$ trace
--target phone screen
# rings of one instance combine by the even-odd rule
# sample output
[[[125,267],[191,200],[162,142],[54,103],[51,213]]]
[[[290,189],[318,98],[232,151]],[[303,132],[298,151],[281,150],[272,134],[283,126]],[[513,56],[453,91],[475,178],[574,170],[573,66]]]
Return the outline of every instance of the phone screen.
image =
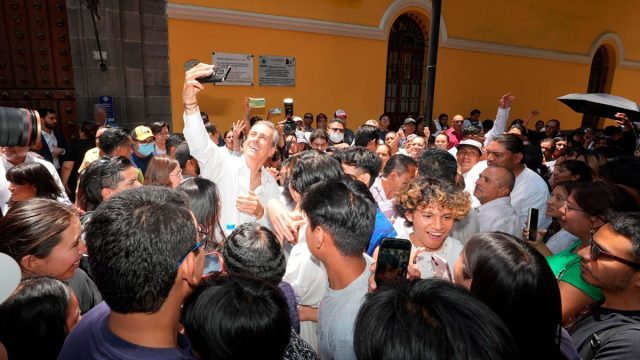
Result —
[[[376,267],[375,280],[377,285],[381,285],[386,283],[390,283],[396,281],[406,279],[407,270],[411,251],[411,244],[409,240],[392,238],[383,239],[379,248],[378,257],[376,263]]]
[[[534,208],[530,208],[528,214],[527,222],[528,234],[528,240],[531,241],[536,241],[537,232],[538,214],[538,209]]]

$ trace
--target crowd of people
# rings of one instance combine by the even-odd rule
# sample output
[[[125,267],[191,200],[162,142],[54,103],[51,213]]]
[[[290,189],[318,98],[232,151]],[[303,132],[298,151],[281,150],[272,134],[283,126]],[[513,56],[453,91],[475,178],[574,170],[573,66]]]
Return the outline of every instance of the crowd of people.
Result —
[[[228,131],[220,131],[199,108],[197,94],[206,88],[196,79],[210,74],[214,66],[201,63],[186,72],[182,96],[184,134],[172,134],[168,123],[156,123],[129,129],[87,121],[80,126],[80,139],[70,142],[56,132],[56,113],[49,109],[41,109],[42,141],[34,147],[3,147],[0,157],[0,283],[0,359],[442,359],[635,359],[640,353],[640,158],[636,156],[637,127],[622,113],[617,128],[562,130],[560,120],[536,121],[540,114],[533,110],[526,119],[508,120],[515,97],[509,93],[498,99],[496,119],[480,121],[481,110],[473,109],[468,116],[442,114],[431,122],[409,117],[394,131],[388,115],[364,122],[354,132],[347,127],[347,111],[338,108],[332,115],[292,114],[278,122],[252,115],[246,98],[242,116]],[[377,261],[384,243],[391,238],[410,242],[406,276],[383,284],[376,281]]]

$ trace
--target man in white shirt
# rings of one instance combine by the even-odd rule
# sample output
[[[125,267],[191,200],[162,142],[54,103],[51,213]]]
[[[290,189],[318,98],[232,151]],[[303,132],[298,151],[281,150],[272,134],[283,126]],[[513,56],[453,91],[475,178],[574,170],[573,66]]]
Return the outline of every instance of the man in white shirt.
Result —
[[[393,197],[402,186],[402,185],[415,177],[417,166],[417,162],[407,155],[397,154],[390,157],[381,175],[375,181],[371,187],[370,190],[380,209],[389,220],[393,221],[396,217],[392,201]]]
[[[39,154],[46,160],[50,161],[54,166],[56,170],[60,170],[62,159],[66,152],[66,142],[63,135],[55,131],[57,124],[57,115],[53,109],[39,109],[38,111],[40,115],[41,125],[41,138],[42,146],[40,149]]]
[[[60,189],[61,193],[57,200],[67,204],[71,204],[65,191],[61,180],[54,166],[49,162],[29,153],[29,147],[19,147],[8,147],[0,148],[2,154],[0,157],[0,208],[2,209],[2,213],[5,214],[8,209],[7,202],[10,198],[11,194],[8,189],[8,183],[6,179],[6,172],[15,166],[23,163],[36,162],[44,165],[51,174],[54,180]]]
[[[197,102],[196,96],[198,92],[204,89],[204,85],[198,82],[197,78],[210,75],[214,69],[214,65],[199,64],[186,72],[183,89],[184,115],[184,132],[191,154],[200,163],[201,177],[211,180],[217,184],[221,200],[221,216],[220,220],[223,226],[230,224],[238,225],[254,221],[271,228],[266,212],[265,207],[269,200],[279,198],[280,192],[277,182],[269,172],[263,168],[263,162],[274,154],[278,141],[278,133],[272,122],[258,121],[251,128],[243,145],[243,155],[239,158],[224,155],[220,148],[211,141],[204,127]]]
[[[484,232],[501,231],[515,236],[520,238],[522,234],[522,223],[520,222],[518,214],[511,204],[510,194],[515,182],[515,177],[511,171],[503,167],[497,166],[493,166],[485,169],[480,175],[475,187],[474,196],[480,201],[481,205],[477,210],[478,212],[479,232]]]
[[[486,149],[488,166],[502,166],[512,171],[516,178],[514,187],[511,193],[511,204],[518,213],[522,224],[526,223],[529,208],[535,208],[539,210],[538,225],[539,228],[547,228],[552,221],[546,214],[547,201],[549,197],[549,190],[547,184],[540,175],[526,167],[524,163],[524,146],[521,138],[512,134],[503,134],[495,137],[489,144]]]

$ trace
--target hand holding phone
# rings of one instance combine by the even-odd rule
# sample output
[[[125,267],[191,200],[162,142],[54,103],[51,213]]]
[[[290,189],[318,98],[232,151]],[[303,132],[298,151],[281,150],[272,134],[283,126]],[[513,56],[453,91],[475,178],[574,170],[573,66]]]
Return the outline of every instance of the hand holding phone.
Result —
[[[450,271],[449,266],[447,262],[444,258],[439,255],[434,253],[435,254],[431,254],[431,262],[433,270],[433,274],[434,278],[439,278],[447,280],[451,282],[453,281],[452,275]]]
[[[204,84],[205,83],[215,83],[222,82],[226,81],[226,79],[231,69],[231,66],[227,66],[226,68],[214,68],[213,73],[208,76],[200,77],[196,79],[199,82]]]
[[[378,252],[378,257],[376,262],[375,281],[378,286],[383,284],[406,279],[411,249],[411,243],[409,240],[396,238],[384,238],[381,243]]]
[[[528,213],[527,224],[528,236],[526,240],[534,242],[536,241],[537,232],[538,216],[539,211],[535,208],[530,208]]]

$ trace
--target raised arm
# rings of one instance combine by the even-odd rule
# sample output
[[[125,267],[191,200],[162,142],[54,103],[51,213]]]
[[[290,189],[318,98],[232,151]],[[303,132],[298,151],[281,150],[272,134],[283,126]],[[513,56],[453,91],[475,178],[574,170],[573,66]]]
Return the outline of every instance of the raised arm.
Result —
[[[504,133],[509,115],[510,108],[511,102],[516,98],[511,93],[507,93],[501,97],[499,102],[499,106],[494,125],[490,131],[485,134],[485,141],[484,145],[486,146],[498,135]]]
[[[527,118],[524,122],[523,125],[525,128],[525,129],[529,129],[528,124],[536,117],[541,113],[539,111],[534,109],[534,110],[531,111]]]
[[[200,115],[200,110],[197,101],[197,94],[204,89],[204,85],[195,79],[206,76],[212,73],[214,66],[200,63],[185,73],[185,78],[182,95],[184,107],[184,135],[189,147],[190,153],[200,164],[203,177],[215,182],[217,182],[219,177],[223,176],[224,168],[224,158],[218,148],[208,136]]]

